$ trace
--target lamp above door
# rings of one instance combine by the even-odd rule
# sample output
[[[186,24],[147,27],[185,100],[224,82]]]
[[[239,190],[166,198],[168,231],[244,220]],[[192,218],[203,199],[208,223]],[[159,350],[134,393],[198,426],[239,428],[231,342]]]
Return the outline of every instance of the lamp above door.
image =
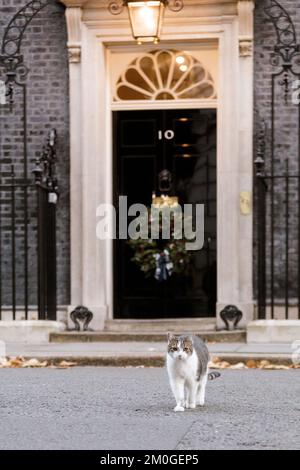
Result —
[[[166,0],[147,0],[143,1],[135,0],[124,0],[109,2],[108,9],[112,15],[119,15],[126,6],[128,10],[129,18],[133,37],[139,44],[152,42],[153,43],[158,43],[160,38],[160,33],[162,25],[165,7],[167,6],[171,11],[180,11],[183,7],[183,0],[174,0],[170,1]]]

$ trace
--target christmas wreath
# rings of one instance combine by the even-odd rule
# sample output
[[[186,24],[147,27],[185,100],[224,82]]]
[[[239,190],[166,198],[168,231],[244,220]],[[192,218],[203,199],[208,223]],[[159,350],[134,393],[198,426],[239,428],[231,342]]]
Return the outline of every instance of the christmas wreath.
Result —
[[[127,241],[134,253],[131,259],[140,269],[144,274],[146,278],[155,277],[156,280],[160,282],[165,281],[173,274],[182,275],[188,275],[192,257],[191,252],[187,251],[185,247],[186,243],[186,239],[176,239],[174,232],[174,224],[171,224],[170,235],[170,239],[166,240],[160,238],[156,240],[138,238],[140,239],[131,239]]]

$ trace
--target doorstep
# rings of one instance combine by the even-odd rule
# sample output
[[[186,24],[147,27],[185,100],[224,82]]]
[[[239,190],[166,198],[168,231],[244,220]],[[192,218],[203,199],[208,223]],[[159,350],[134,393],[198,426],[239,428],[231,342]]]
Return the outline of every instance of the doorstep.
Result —
[[[158,333],[164,333],[165,335],[168,331],[176,333],[186,331],[193,333],[193,332],[216,331],[216,317],[201,317],[203,318],[196,317],[192,318],[186,317],[182,318],[168,318],[146,319],[114,319],[106,320],[104,328],[105,331],[121,333],[135,333],[139,332]]]
[[[49,341],[52,343],[69,343],[108,342],[166,342],[166,332],[163,331],[159,332],[159,331],[151,333],[149,331],[129,332],[119,332],[113,331],[93,332],[89,331],[85,332],[63,331],[65,332],[54,332],[49,334]],[[198,331],[193,332],[202,338],[205,342],[220,342],[241,343],[246,341],[246,330],[224,331]]]

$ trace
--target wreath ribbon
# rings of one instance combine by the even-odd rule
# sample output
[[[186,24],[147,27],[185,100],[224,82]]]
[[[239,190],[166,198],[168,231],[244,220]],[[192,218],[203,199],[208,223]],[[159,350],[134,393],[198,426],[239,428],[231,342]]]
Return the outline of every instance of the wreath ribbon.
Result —
[[[166,281],[172,274],[173,267],[173,263],[170,260],[170,256],[169,251],[165,249],[162,253],[158,254],[158,253],[154,255],[156,262],[156,267],[154,275],[155,279],[159,281],[160,282]]]

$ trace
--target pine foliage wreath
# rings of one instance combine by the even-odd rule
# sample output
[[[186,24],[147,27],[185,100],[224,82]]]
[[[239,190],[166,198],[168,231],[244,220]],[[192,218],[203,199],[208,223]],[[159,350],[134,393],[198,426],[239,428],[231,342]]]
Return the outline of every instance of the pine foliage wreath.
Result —
[[[154,277],[159,281],[165,281],[173,274],[184,276],[189,274],[189,268],[191,264],[192,256],[191,252],[185,249],[187,239],[176,239],[174,236],[174,226],[172,226],[170,239],[164,240],[140,239],[130,239],[128,243],[133,251],[133,256],[131,259],[140,269],[144,274],[146,278]]]

